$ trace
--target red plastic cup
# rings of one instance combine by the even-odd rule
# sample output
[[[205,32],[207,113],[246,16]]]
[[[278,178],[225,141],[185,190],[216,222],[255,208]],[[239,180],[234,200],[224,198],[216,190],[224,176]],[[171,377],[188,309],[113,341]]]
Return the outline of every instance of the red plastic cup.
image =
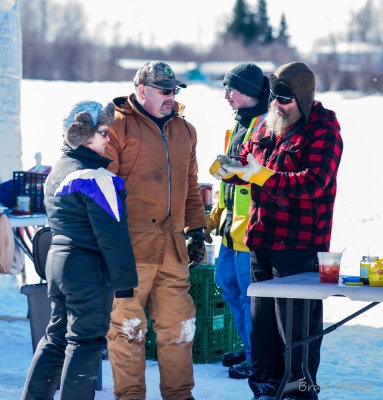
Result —
[[[338,252],[318,252],[319,271],[320,281],[322,283],[338,283],[339,279],[340,265],[341,261],[342,253]]]

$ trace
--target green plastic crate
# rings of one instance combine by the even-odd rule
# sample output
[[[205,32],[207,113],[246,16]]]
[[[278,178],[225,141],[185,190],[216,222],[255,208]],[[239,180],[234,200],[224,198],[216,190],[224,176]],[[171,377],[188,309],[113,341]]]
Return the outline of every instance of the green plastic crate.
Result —
[[[198,363],[212,363],[220,361],[224,353],[234,351],[244,345],[237,333],[230,308],[222,297],[222,291],[216,284],[214,280],[215,270],[215,266],[203,265],[190,270],[189,280],[191,284],[190,293],[196,306],[196,329],[193,347],[193,362]],[[146,342],[145,346],[146,354],[146,359],[157,359],[156,335],[153,329],[152,321],[148,317],[148,330],[146,334]]]
[[[153,328],[153,325],[152,320],[147,317],[147,329],[145,345],[145,358],[148,359],[153,360],[157,360],[157,353],[156,338],[156,334]]]
[[[237,333],[231,312],[206,318],[201,317],[196,319],[196,331],[193,346],[193,363],[212,363],[220,361],[224,353],[236,350],[243,344]]]
[[[200,317],[204,318],[225,314],[231,312],[230,308],[226,302],[222,297],[222,289],[214,282],[215,270],[215,266],[202,265],[202,266],[197,267],[190,270],[189,279],[191,287],[189,292],[194,301],[196,309],[196,318]]]

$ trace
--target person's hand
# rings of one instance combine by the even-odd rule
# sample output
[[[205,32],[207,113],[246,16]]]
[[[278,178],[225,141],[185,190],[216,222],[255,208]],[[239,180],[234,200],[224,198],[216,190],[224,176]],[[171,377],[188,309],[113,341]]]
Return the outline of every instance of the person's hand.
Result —
[[[118,298],[130,298],[134,297],[134,288],[130,289],[118,291],[115,292],[115,297]]]
[[[249,182],[250,179],[252,175],[259,173],[260,170],[262,166],[254,157],[250,152],[247,156],[248,165],[242,165],[240,162],[240,165],[236,165],[226,164],[221,167],[229,173],[234,173],[243,180]]]
[[[186,237],[188,238],[187,242],[188,258],[188,266],[190,269],[199,266],[203,261],[205,257],[205,246],[204,242],[205,238],[205,233],[203,232],[203,228],[197,228],[186,233]]]
[[[274,171],[261,165],[254,157],[250,152],[247,156],[248,165],[235,166],[228,164],[222,165],[222,169],[226,170],[228,174],[229,172],[237,175],[242,180],[250,183],[254,183],[262,187],[266,181],[275,173]]]
[[[216,159],[211,166],[209,170],[210,174],[214,177],[219,180],[224,179],[228,179],[234,175],[233,173],[230,173],[226,171],[223,167],[225,165],[230,165],[235,166],[239,164],[242,165],[240,162],[228,156],[224,155],[218,155]]]
[[[211,231],[217,228],[217,226],[214,219],[211,215],[207,215],[206,218],[207,223],[207,227],[205,231],[205,237],[206,235],[205,241],[210,244],[214,241],[213,240],[210,235]]]
[[[206,216],[207,223],[207,227],[205,231],[206,238],[205,241],[209,244],[213,242],[212,237],[211,239],[210,233],[215,229],[217,233],[217,231],[219,227],[220,222],[220,218],[223,210],[219,208],[218,201],[214,206],[211,211],[211,213]]]

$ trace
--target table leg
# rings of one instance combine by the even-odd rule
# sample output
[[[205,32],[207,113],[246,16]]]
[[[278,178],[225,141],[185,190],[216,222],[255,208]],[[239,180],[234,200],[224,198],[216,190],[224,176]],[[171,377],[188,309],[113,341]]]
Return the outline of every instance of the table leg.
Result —
[[[317,392],[316,392],[314,383],[310,374],[308,366],[309,348],[309,342],[302,342],[302,368],[303,374],[309,386],[309,390],[311,395],[314,400],[317,400],[318,398]],[[302,340],[309,338],[310,334],[309,330],[310,310],[310,299],[304,299],[303,316],[303,321]]]
[[[291,375],[292,350],[292,329],[293,309],[292,307],[293,299],[288,298],[286,301],[286,321],[285,344],[285,354],[284,358],[285,362],[285,366],[284,375],[281,382],[275,397],[275,400],[281,400],[285,390],[285,389]]]

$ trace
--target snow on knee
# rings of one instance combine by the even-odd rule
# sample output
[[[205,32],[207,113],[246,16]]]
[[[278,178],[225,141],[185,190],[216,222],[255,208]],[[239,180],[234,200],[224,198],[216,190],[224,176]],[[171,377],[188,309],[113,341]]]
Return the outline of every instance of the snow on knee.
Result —
[[[142,329],[136,329],[141,323],[142,321],[138,318],[133,318],[129,320],[124,320],[122,330],[129,339],[129,340],[133,340],[135,339],[141,342],[142,342],[145,336],[147,330],[143,331]]]
[[[176,343],[179,344],[183,342],[190,342],[193,340],[196,328],[195,324],[196,318],[194,317],[181,322],[181,329],[180,336]]]

